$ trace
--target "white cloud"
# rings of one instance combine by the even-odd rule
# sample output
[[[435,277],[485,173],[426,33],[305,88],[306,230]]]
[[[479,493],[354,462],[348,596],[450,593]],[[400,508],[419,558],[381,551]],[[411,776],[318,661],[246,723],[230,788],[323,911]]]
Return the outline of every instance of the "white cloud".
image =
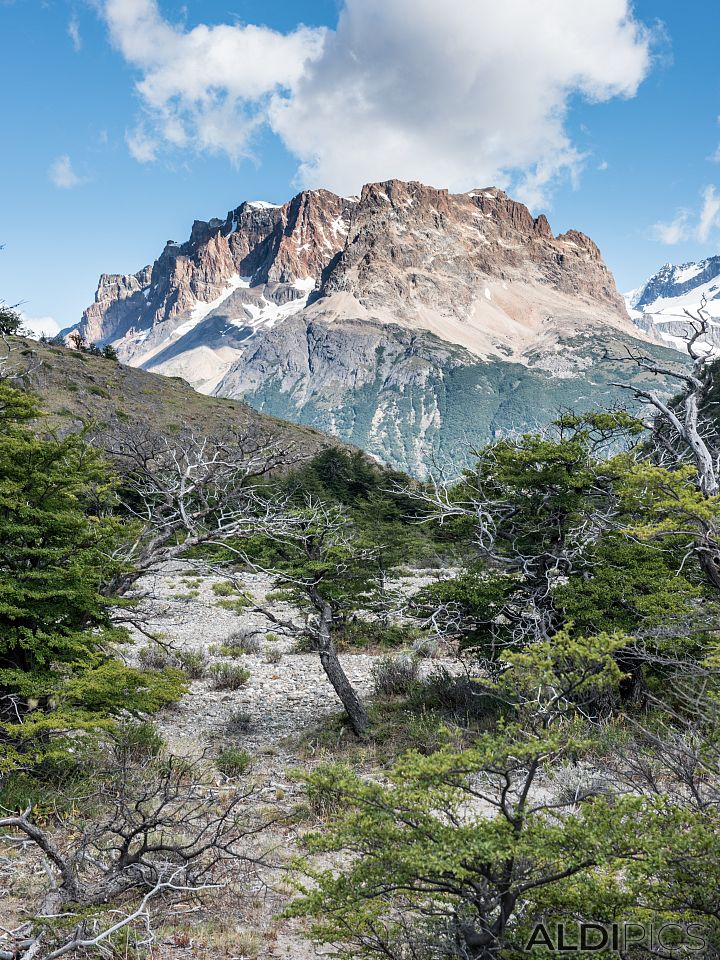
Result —
[[[687,239],[690,235],[689,219],[690,217],[689,211],[685,210],[680,210],[672,221],[668,222],[658,222],[651,226],[649,232],[650,238],[667,245],[675,245]]]
[[[720,204],[720,200],[713,185],[708,185],[703,192],[703,203],[697,228],[697,237],[700,242],[706,242],[712,229],[719,224]]]
[[[21,312],[23,326],[33,338],[38,338],[43,335],[51,338],[55,336],[59,333],[61,328],[59,323],[52,316],[31,317]]]
[[[73,168],[71,158],[67,155],[61,155],[51,165],[48,171],[49,178],[54,185],[61,189],[71,189],[83,182],[82,178],[77,174]]]
[[[139,162],[146,163],[156,161],[159,143],[151,136],[139,125],[134,131],[126,131],[125,138],[130,154]]]
[[[80,32],[79,22],[76,16],[74,14],[68,23],[67,32],[76,53],[82,49],[82,38]]]
[[[578,0],[443,0],[346,0],[336,32],[328,37],[322,58],[312,65],[292,98],[273,101],[272,123],[301,161],[300,178],[308,184],[324,183],[345,190],[366,179],[413,178],[457,188],[515,181],[515,189],[532,204],[541,201],[549,183],[560,173],[577,171],[583,159],[563,127],[569,98],[575,93],[595,102],[634,94],[650,66],[648,31],[633,20],[627,0],[605,0],[601,3]]]
[[[299,160],[298,183],[311,186],[323,185],[343,193],[355,192],[364,181],[400,177],[458,189],[493,183],[513,187],[529,202],[539,203],[558,174],[576,175],[584,159],[564,127],[569,100],[578,95],[592,102],[633,95],[650,68],[650,33],[633,18],[630,0],[442,0],[344,0],[336,31],[299,27],[286,35],[253,25],[197,26],[190,30],[168,23],[153,0],[105,0],[104,9],[112,40],[127,60],[142,73],[136,87],[146,112],[141,143],[153,145],[133,152],[146,160],[162,146],[224,152],[235,160],[252,153],[253,134],[267,123]]]
[[[720,197],[717,193],[714,185],[707,185],[702,192],[702,207],[695,215],[688,209],[679,209],[671,222],[657,222],[649,228],[649,237],[667,245],[674,245],[692,239],[702,243],[706,243],[714,228],[720,226]]]
[[[146,122],[152,124],[152,134],[141,125],[128,138],[130,149],[137,158],[145,162],[152,159],[159,144],[225,153],[235,160],[251,155],[251,135],[266,121],[268,100],[274,92],[292,90],[302,76],[308,62],[321,53],[325,30],[300,27],[288,34],[253,25],[199,25],[189,31],[172,25],[162,18],[155,0],[106,0],[104,10],[112,40],[128,62],[142,72],[137,88],[147,113]]]

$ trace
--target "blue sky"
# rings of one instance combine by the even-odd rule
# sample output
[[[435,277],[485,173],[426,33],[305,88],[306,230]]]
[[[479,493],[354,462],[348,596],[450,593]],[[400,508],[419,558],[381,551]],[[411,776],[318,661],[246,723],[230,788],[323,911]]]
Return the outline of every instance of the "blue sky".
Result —
[[[460,190],[498,182],[537,211],[545,210],[556,233],[574,226],[597,241],[622,290],[635,286],[666,261],[680,262],[720,252],[720,80],[714,63],[720,31],[720,4],[706,0],[690,2],[597,0],[431,0],[188,0],[0,0],[5,81],[0,92],[4,140],[0,161],[0,296],[51,327],[73,324],[92,297],[100,272],[133,272],[157,257],[167,239],[185,240],[193,220],[221,216],[245,199],[286,200],[305,184],[354,193],[364,181],[398,175]]]

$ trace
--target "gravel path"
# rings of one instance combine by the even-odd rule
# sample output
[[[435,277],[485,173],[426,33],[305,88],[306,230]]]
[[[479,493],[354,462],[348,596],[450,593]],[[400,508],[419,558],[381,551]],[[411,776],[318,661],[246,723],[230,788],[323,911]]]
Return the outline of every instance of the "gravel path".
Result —
[[[242,575],[241,582],[248,595],[282,621],[293,624],[295,633],[284,632],[261,613],[248,608],[238,612],[224,608],[221,604],[231,598],[219,597],[213,588],[222,582],[222,576],[197,576],[192,567],[182,563],[168,564],[161,573],[139,580],[136,592],[143,597],[138,609],[149,630],[175,649],[210,652],[212,661],[221,660],[242,665],[250,671],[249,683],[237,691],[217,690],[210,679],[192,680],[190,691],[179,704],[161,715],[157,723],[175,750],[188,753],[225,737],[228,720],[235,711],[243,711],[249,717],[249,730],[242,735],[243,746],[252,751],[276,753],[281,750],[289,761],[292,753],[282,748],[284,741],[317,724],[323,717],[339,713],[341,706],[322,669],[317,653],[294,653],[295,642],[304,624],[304,615],[288,603],[267,597],[275,588],[272,576],[249,573]],[[362,698],[372,693],[372,668],[378,654],[352,653],[339,656],[344,669]],[[230,658],[219,656],[215,649],[241,634],[253,633],[261,647],[259,652]],[[149,642],[137,630],[135,653]],[[413,577],[412,589],[432,578]],[[279,662],[269,661],[281,655]]]

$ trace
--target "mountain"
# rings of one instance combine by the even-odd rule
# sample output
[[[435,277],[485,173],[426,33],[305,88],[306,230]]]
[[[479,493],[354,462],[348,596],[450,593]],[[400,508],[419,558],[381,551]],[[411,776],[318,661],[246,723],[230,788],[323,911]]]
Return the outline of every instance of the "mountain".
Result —
[[[637,326],[658,341],[674,347],[684,352],[684,346],[691,323],[684,310],[696,313],[705,299],[705,309],[712,321],[720,321],[720,256],[714,256],[704,260],[677,265],[665,264],[645,284],[625,295],[628,312]],[[714,347],[720,349],[720,334],[714,324],[708,336]]]
[[[658,351],[632,323],[594,241],[574,230],[555,236],[543,214],[535,219],[525,207],[494,187],[455,195],[414,182],[391,181],[365,185],[359,197],[342,198],[324,190],[304,191],[283,206],[247,201],[221,219],[195,222],[187,243],[169,242],[155,263],[130,276],[104,275],[78,329],[90,342],[114,343],[122,360],[141,368],[185,379],[202,393],[242,398],[258,409],[333,433],[404,469],[422,475],[433,459],[458,470],[472,448],[503,432],[537,426],[553,418],[562,407],[580,409],[626,397],[612,383],[638,374],[621,361],[604,359],[605,354],[620,356],[628,344]]]

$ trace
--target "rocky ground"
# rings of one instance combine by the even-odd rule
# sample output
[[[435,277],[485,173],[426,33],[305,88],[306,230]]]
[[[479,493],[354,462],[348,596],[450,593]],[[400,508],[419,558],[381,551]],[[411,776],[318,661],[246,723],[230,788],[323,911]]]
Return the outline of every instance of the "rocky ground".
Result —
[[[304,613],[273,596],[274,578],[263,574],[243,573],[240,586],[255,603],[288,626],[280,627],[257,608],[228,609],[238,595],[221,596],[223,577],[205,576],[186,564],[176,563],[137,583],[138,606],[134,613],[143,629],[134,631],[134,646],[124,652],[129,662],[138,663],[143,649],[153,645],[146,634],[157,635],[161,644],[175,651],[205,652],[211,665],[223,661],[245,667],[251,672],[247,684],[235,691],[216,689],[211,676],[193,680],[182,702],[164,711],[155,721],[172,752],[195,757],[206,752],[212,757],[231,746],[247,750],[253,757],[248,777],[256,787],[258,801],[288,812],[303,802],[303,789],[295,773],[325,758],[312,732],[323,719],[341,714],[341,708],[315,654],[294,650],[305,623]],[[180,916],[162,936],[156,960],[201,956],[290,958],[304,960],[328,953],[304,938],[297,924],[276,918],[291,894],[281,872],[267,872],[233,896],[219,896],[208,918],[196,918],[189,927]],[[340,662],[364,699],[373,695],[372,666],[386,651],[342,653]],[[285,860],[298,850],[298,834],[315,822],[274,827],[266,840]],[[254,638],[257,652],[225,657],[218,649],[241,636]],[[433,572],[410,575],[401,586],[409,593],[434,578]],[[451,659],[423,661],[423,673]],[[349,730],[338,724],[338,739],[353,737]],[[240,713],[246,727],[239,732],[232,722]],[[218,772],[218,787],[228,784]]]

